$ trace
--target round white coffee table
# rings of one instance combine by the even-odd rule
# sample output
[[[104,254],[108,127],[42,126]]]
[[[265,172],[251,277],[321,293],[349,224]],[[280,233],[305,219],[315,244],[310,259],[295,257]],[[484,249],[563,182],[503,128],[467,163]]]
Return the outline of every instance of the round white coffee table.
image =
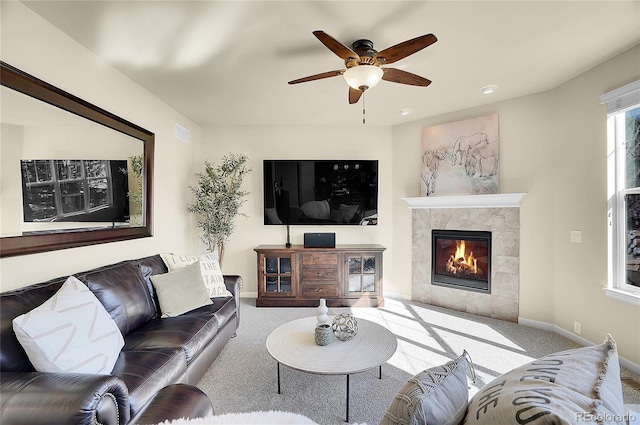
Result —
[[[343,342],[336,338],[329,345],[319,346],[315,344],[314,331],[318,319],[314,316],[289,322],[274,330],[268,337],[266,341],[266,347],[270,355],[277,361],[278,383],[278,394],[281,394],[280,379],[280,367],[281,363],[291,368],[305,372],[316,374],[337,375],[346,375],[346,422],[349,422],[349,375],[379,367],[379,378],[381,379],[382,364],[386,362],[395,352],[397,348],[397,339],[387,328],[373,322],[363,319],[356,319],[358,324],[358,332],[352,340]],[[334,317],[330,317],[327,323],[331,323]]]

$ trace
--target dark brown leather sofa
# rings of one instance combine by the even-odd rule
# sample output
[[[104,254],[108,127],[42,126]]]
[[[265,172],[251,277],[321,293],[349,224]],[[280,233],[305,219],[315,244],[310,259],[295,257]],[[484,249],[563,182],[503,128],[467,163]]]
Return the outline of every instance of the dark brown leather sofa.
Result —
[[[205,306],[176,317],[162,318],[149,276],[167,272],[167,268],[159,255],[149,257],[126,261],[75,274],[95,294],[121,330],[125,343],[111,375],[44,373],[35,371],[13,331],[12,319],[38,306],[54,295],[64,282],[66,277],[32,285],[0,294],[0,421],[3,425],[16,424],[103,424],[155,423],[182,417],[201,417],[214,413],[210,400],[195,386],[236,331],[239,324],[239,276],[225,276],[225,284],[234,297],[213,298],[213,305]]]

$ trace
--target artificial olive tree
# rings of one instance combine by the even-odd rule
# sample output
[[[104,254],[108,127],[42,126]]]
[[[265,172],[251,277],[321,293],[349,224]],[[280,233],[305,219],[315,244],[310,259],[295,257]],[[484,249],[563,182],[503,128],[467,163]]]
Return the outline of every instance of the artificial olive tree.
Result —
[[[205,171],[201,173],[196,173],[197,184],[189,187],[195,198],[194,202],[188,204],[188,210],[198,216],[197,226],[201,231],[201,239],[210,252],[218,251],[218,259],[222,262],[225,245],[234,230],[234,221],[237,215],[247,216],[239,210],[249,192],[240,189],[244,179],[251,171],[246,165],[248,157],[242,154],[228,154],[223,157],[219,166],[205,160]]]

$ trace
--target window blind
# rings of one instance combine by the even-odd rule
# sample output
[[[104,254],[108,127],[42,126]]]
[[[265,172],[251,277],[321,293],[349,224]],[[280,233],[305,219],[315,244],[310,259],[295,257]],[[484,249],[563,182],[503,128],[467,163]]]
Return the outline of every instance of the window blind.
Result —
[[[611,114],[619,112],[637,105],[640,103],[640,79],[624,86],[611,91],[600,96],[600,103],[607,103],[607,114]]]

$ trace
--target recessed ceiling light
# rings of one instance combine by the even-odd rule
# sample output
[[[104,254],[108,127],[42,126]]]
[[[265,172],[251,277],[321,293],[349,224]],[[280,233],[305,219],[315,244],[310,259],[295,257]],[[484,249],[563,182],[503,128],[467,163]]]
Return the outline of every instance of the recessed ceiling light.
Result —
[[[398,110],[397,113],[402,116],[405,116],[411,113],[412,111],[412,109],[410,108],[402,108]]]
[[[490,85],[486,85],[478,89],[481,93],[486,94],[490,94],[494,92],[498,87],[497,85],[491,84]]]

